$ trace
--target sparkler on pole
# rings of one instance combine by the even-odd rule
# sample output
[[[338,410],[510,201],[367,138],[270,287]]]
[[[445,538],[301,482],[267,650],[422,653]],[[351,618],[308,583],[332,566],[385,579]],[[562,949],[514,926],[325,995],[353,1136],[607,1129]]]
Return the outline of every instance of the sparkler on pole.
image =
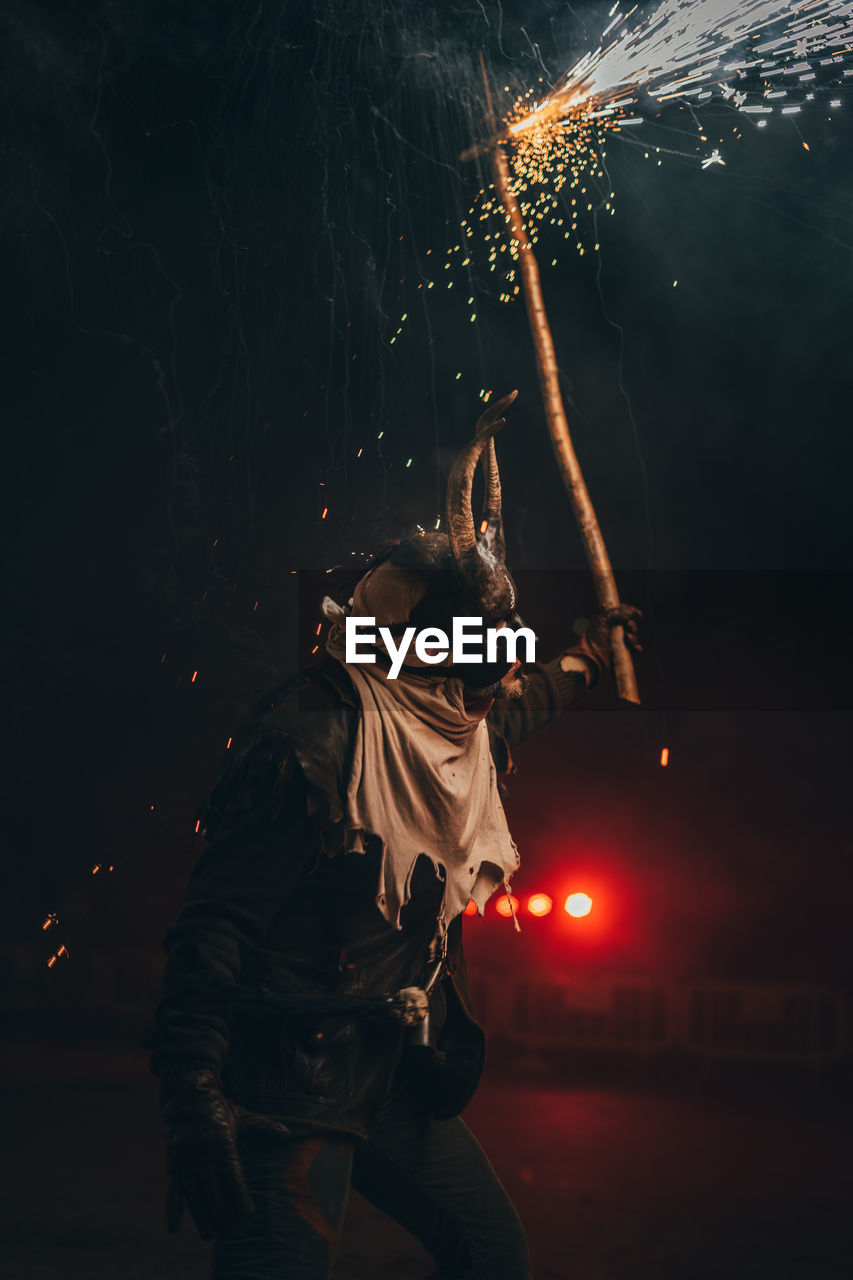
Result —
[[[538,266],[512,185],[506,157],[498,134],[484,58],[481,51],[480,58],[490,115],[493,141],[489,147],[497,190],[502,201],[521,272],[522,283],[534,346],[545,412],[558,466],[568,492],[592,574],[599,605],[606,613],[620,606],[620,600],[607,550],[571,438],[560,391],[558,369],[553,340],[544,303]],[[611,639],[614,670],[619,694],[623,700],[636,704],[640,702],[631,654],[625,644],[622,626],[613,626]]]

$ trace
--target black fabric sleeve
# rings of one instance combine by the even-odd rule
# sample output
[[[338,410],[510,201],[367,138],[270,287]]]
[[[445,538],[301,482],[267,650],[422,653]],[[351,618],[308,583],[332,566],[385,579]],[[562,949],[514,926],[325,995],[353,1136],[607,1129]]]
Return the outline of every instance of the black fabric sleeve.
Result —
[[[286,802],[274,808],[262,803],[250,817],[214,840],[200,858],[191,875],[179,919],[163,941],[168,953],[162,998],[155,1015],[155,1030],[145,1043],[151,1051],[151,1068],[158,1076],[173,1070],[206,1068],[220,1073],[228,1049],[231,1005],[247,949],[260,945],[273,919],[315,859],[317,843],[309,829],[318,825],[307,817],[305,781],[291,757],[278,767],[288,776]]]
[[[512,749],[549,723],[567,706],[582,696],[586,690],[586,681],[583,672],[562,672],[558,658],[546,663],[537,663],[525,669],[529,682],[528,687],[522,697],[510,700],[496,700],[487,718],[495,761],[499,772],[512,768],[511,753]]]

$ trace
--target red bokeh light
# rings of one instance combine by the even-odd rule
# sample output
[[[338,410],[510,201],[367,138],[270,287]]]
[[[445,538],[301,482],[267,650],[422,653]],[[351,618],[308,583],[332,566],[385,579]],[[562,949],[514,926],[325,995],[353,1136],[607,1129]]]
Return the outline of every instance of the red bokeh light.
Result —
[[[565,911],[571,916],[575,918],[580,918],[589,915],[592,908],[592,899],[588,894],[580,892],[574,892],[568,896],[565,902]]]
[[[536,917],[543,917],[547,915],[552,911],[553,905],[553,901],[551,897],[544,893],[536,893],[531,895],[528,900],[527,907],[530,914]]]
[[[504,917],[510,917],[517,911],[519,906],[518,899],[514,896],[505,894],[496,901],[496,910],[498,914]]]
[[[476,902],[470,898],[464,910],[464,914],[467,916],[474,916],[478,914],[478,910]]]

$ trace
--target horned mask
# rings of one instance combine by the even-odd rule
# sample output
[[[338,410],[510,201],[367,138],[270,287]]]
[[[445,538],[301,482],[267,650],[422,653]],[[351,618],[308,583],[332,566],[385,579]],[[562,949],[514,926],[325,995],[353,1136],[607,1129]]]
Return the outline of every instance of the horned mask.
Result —
[[[515,391],[492,404],[479,419],[474,437],[456,458],[449,477],[446,504],[447,533],[417,531],[378,556],[367,573],[355,588],[352,613],[371,616],[394,634],[402,633],[406,626],[447,628],[453,616],[479,616],[488,625],[522,625],[517,613],[517,588],[506,566],[501,504],[501,485],[493,437],[505,423],[502,414],[516,399]],[[523,678],[514,676],[514,664],[502,662],[453,669],[467,687],[492,696],[515,696],[523,690]],[[484,476],[484,497],[481,519],[474,522],[472,492],[478,465]],[[431,671],[447,676],[447,667],[430,667]]]

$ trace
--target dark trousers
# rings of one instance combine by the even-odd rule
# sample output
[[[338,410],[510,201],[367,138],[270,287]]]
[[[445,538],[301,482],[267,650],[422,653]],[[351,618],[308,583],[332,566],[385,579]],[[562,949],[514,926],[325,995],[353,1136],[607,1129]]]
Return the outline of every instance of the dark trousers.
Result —
[[[350,1186],[408,1230],[437,1261],[435,1276],[450,1280],[530,1280],[530,1266],[526,1239],[518,1215],[479,1144],[459,1118],[439,1122],[419,1113],[413,1097],[398,1089],[386,1101],[369,1141],[363,1142],[337,1135],[305,1137],[292,1142],[256,1137],[246,1140],[243,1165],[256,1210],[235,1233],[215,1240],[212,1280],[325,1280],[331,1273],[341,1233]]]

